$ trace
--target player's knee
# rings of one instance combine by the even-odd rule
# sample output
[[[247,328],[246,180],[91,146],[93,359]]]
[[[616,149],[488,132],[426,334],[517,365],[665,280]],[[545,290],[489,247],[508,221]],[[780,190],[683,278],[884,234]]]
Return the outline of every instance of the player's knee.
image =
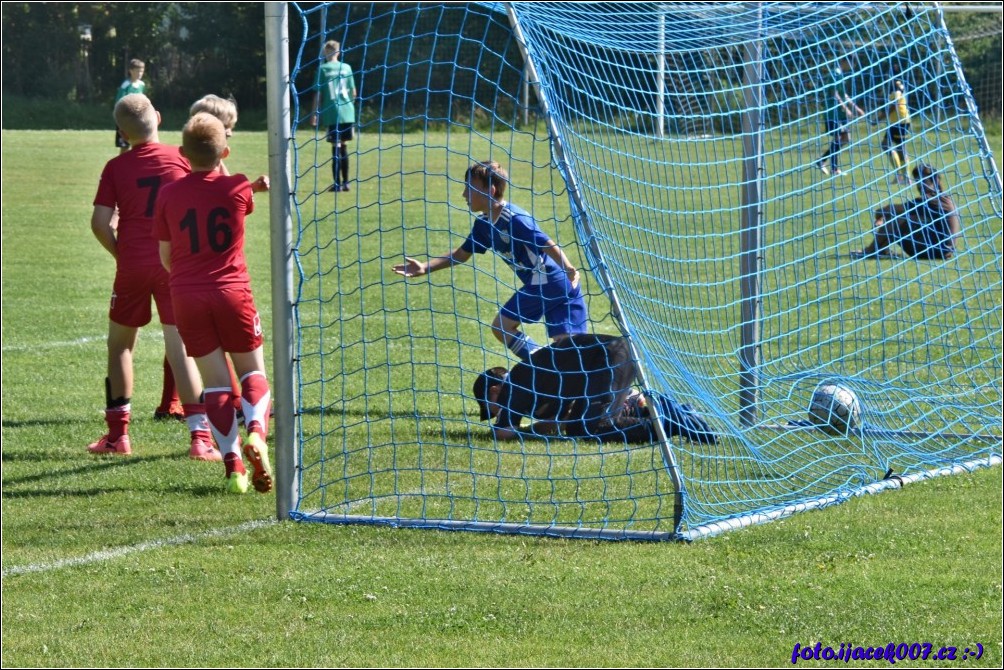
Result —
[[[516,334],[513,332],[505,329],[500,317],[496,317],[491,324],[491,332],[499,342],[505,343],[507,334]]]

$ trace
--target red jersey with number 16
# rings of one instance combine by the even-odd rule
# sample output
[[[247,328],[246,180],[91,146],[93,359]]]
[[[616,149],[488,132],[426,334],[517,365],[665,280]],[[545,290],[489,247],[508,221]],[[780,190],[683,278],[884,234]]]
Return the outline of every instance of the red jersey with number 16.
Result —
[[[180,153],[179,148],[157,143],[143,143],[108,161],[103,169],[93,205],[119,209],[119,218],[117,232],[117,263],[119,267],[140,268],[152,266],[161,268],[157,241],[152,234],[155,206],[163,187],[186,176],[190,171],[189,163]]]
[[[251,185],[244,174],[225,176],[214,170],[195,172],[165,187],[157,203],[155,219],[155,234],[158,240],[171,242],[171,261],[170,284],[172,292],[199,292],[209,289],[250,284],[244,252],[245,218],[254,208]]]

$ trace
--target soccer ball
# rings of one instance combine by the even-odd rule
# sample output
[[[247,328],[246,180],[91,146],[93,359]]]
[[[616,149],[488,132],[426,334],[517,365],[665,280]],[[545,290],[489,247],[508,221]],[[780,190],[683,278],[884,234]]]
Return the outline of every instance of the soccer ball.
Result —
[[[817,386],[812,396],[809,409],[809,419],[812,424],[821,428],[826,432],[833,435],[846,435],[850,432],[855,432],[860,428],[862,411],[860,403],[855,393],[848,387],[830,382],[824,382]]]

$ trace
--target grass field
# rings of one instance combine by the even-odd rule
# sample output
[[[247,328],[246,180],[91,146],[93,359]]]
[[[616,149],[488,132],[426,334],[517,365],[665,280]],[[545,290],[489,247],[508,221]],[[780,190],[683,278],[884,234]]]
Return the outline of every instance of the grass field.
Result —
[[[326,145],[301,134],[297,203],[303,216],[298,248],[299,390],[303,444],[303,511],[497,522],[576,525],[615,531],[627,525],[640,532],[671,527],[673,508],[662,493],[672,486],[657,452],[645,447],[595,450],[590,445],[537,441],[499,445],[471,417],[476,410],[468,388],[486,366],[513,364],[484,327],[514,289],[512,271],[492,253],[428,278],[406,281],[389,270],[405,256],[425,257],[456,248],[470,231],[470,214],[459,198],[469,157],[503,153],[513,179],[507,198],[528,206],[584,269],[564,194],[543,135],[457,131],[422,136],[363,133],[358,139],[358,182],[350,195],[324,193],[328,178]],[[879,129],[864,124],[843,157],[848,175],[830,181],[798,162],[817,149],[808,124],[783,127],[766,135],[776,149],[766,158],[766,210],[760,414],[769,425],[804,419],[813,386],[826,374],[852,377],[872,426],[938,433],[990,417],[1001,402],[993,380],[1000,375],[999,220],[977,211],[986,183],[965,139],[925,129],[917,147],[934,164],[951,165],[953,192],[965,211],[967,253],[950,263],[854,263],[846,252],[869,239],[874,203],[914,197],[911,187],[890,182]],[[737,386],[740,227],[737,156],[743,149],[736,139],[665,141],[591,126],[572,136],[595,229],[626,312],[645,349],[647,368],[662,376],[653,386],[695,405],[731,434],[710,448],[680,440],[673,448],[687,486],[687,526],[714,521],[741,512],[802,502],[880,480],[889,469],[909,473],[972,457],[985,445],[955,440],[819,440],[813,431],[740,430]],[[594,329],[614,333],[608,302],[593,274],[583,272]],[[547,339],[541,323],[525,327],[538,342]]]
[[[132,459],[110,460],[88,456],[83,447],[104,432],[101,412],[107,301],[114,265],[89,232],[90,205],[103,162],[113,154],[110,131],[2,131],[2,365],[3,547],[2,661],[4,666],[368,666],[768,666],[790,664],[793,646],[930,642],[934,647],[985,648],[969,665],[1002,665],[1002,468],[942,478],[688,545],[600,542],[275,522],[274,496],[225,497],[220,466],[188,461],[182,427],[151,421],[159,393],[162,341],[153,328],[145,329],[137,352]],[[248,256],[258,305],[268,332],[271,321],[266,198],[249,220]],[[229,169],[254,175],[267,171],[265,133],[237,132]],[[402,220],[428,212],[415,185],[398,205]],[[456,313],[433,315],[439,328],[474,329],[477,319],[457,327]],[[426,401],[433,407],[454,402],[449,396]],[[394,188],[375,178],[362,188]],[[422,138],[403,136],[403,145],[420,146]],[[164,133],[163,141],[178,142],[178,133]]]

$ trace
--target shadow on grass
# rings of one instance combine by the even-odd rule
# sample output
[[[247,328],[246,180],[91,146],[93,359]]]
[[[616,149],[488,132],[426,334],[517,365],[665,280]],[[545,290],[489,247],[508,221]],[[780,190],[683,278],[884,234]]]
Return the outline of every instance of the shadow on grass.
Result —
[[[90,459],[88,463],[77,467],[17,477],[3,477],[4,487],[56,478],[107,471],[118,468],[158,461],[186,459],[188,454],[147,456],[127,456],[93,455],[87,454],[86,458]],[[37,462],[53,460],[53,455],[36,452],[9,454],[3,454],[3,462]],[[7,491],[3,491],[6,498]]]
[[[37,419],[17,420],[13,421],[7,420],[0,422],[0,426],[4,429],[37,428],[35,427],[56,426],[63,427],[76,424],[94,424],[93,419],[84,419],[70,420],[63,418],[47,418],[43,419]]]
[[[83,488],[61,488],[57,490],[37,490],[19,491],[10,489],[7,483],[0,497],[5,500],[80,497],[87,498],[110,494],[137,494],[137,489],[129,487],[117,486],[111,486],[87,489]],[[142,493],[171,494],[182,494],[186,496],[203,497],[221,497],[225,495],[223,478],[219,477],[219,485],[201,485],[190,487],[180,487],[173,483],[167,482],[163,487],[154,489],[144,488]]]
[[[95,497],[103,494],[118,493],[134,493],[135,489],[120,486],[85,489],[62,488],[57,490],[36,490],[22,491],[10,490],[9,485],[6,485],[2,495],[3,500],[10,500],[34,498],[61,497]]]

